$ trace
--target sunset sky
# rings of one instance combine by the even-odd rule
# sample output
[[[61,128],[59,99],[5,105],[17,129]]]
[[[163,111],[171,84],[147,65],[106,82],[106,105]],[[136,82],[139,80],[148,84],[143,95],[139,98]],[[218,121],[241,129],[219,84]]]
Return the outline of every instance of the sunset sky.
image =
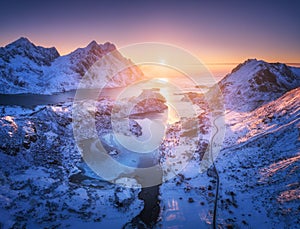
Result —
[[[48,47],[55,46],[61,54],[66,54],[79,47],[84,47],[92,40],[102,43],[109,41],[120,47],[133,43],[151,41],[168,43],[182,47],[190,51],[215,70],[223,67],[218,64],[239,63],[249,58],[255,58],[273,62],[300,63],[300,1],[165,1],[161,3],[153,1],[106,1],[22,1],[13,0],[0,2],[0,46],[4,46],[23,35],[36,44]]]

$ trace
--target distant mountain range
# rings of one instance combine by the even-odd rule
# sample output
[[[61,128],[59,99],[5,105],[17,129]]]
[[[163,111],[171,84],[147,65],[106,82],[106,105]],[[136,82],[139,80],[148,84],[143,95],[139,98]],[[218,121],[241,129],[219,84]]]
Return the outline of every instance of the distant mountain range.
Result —
[[[48,94],[76,89],[80,80],[88,69],[98,60],[105,55],[113,51],[113,55],[110,55],[107,62],[101,64],[105,65],[101,67],[101,75],[100,79],[92,82],[86,87],[99,87],[104,85],[107,87],[117,87],[124,86],[134,81],[142,76],[142,72],[135,66],[126,69],[113,77],[113,80],[107,80],[115,66],[132,64],[129,60],[122,56],[116,49],[115,45],[108,42],[104,44],[97,44],[94,40],[84,48],[79,48],[69,54],[64,56],[60,56],[56,48],[46,48],[34,45],[26,38],[23,37],[0,49],[0,93],[7,94],[27,93],[44,94]]]

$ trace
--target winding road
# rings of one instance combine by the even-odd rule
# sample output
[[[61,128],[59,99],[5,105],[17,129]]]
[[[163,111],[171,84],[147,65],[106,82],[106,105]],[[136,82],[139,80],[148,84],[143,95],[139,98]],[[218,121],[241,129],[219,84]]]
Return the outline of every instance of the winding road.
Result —
[[[213,124],[216,129],[216,131],[212,137],[211,144],[210,143],[210,148],[211,158],[213,163],[213,167],[216,175],[216,191],[214,203],[213,221],[213,228],[216,229],[217,227],[217,207],[218,203],[219,189],[219,176],[218,172],[216,168],[215,162],[213,156],[212,149],[213,145],[213,141],[216,135],[218,134],[219,130],[219,129],[215,122],[220,116],[218,116],[213,120]]]

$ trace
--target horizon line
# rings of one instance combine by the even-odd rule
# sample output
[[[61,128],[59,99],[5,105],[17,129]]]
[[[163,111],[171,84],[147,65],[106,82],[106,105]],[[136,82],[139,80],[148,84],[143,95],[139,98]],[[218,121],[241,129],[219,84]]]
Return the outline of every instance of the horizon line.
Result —
[[[227,62],[223,63],[220,63],[221,62],[217,63],[205,63],[205,65],[237,65],[242,63],[239,62],[233,63],[229,62],[225,63]],[[300,61],[299,63],[295,62],[288,62],[283,64],[292,65],[300,65]],[[268,62],[271,63],[273,62]],[[276,63],[275,61],[274,63]],[[280,63],[279,61],[278,63]]]

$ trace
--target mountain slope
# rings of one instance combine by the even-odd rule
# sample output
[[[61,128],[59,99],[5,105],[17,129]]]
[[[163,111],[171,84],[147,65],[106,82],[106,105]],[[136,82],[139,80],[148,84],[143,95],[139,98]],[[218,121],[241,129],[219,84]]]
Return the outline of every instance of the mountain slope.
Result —
[[[26,38],[21,38],[16,41],[4,47],[0,48],[0,93],[7,94],[26,93],[47,94],[76,89],[80,81],[90,67],[104,56],[110,53],[105,62],[98,66],[97,71],[98,79],[94,79],[87,83],[84,87],[117,87],[124,86],[136,80],[142,76],[142,72],[129,60],[125,58],[117,51],[115,46],[108,42],[102,45],[92,41],[86,48],[80,48],[69,54],[61,57],[55,48],[44,48],[33,44]],[[128,65],[133,66],[125,69],[114,76],[110,76],[114,69]]]
[[[228,111],[226,114],[226,128],[227,130],[225,140],[225,147],[227,147],[242,143],[246,143],[252,141],[265,134],[278,131],[284,126],[288,126],[289,124],[300,120],[300,87],[299,87],[286,93],[281,97],[262,106],[251,112],[242,112]]]
[[[295,68],[279,63],[268,63],[263,61],[259,61],[255,59],[250,59],[239,65],[229,74],[223,79],[218,84],[222,92],[226,109],[244,112],[251,111],[264,104],[278,98],[288,91],[300,86],[300,73],[299,68]]]
[[[217,202],[216,224],[221,228],[295,228],[299,225],[300,177],[299,169],[300,163],[300,143],[299,139],[300,133],[300,87],[286,93],[280,97],[263,105],[252,111],[246,112],[240,112],[233,110],[226,110],[226,131],[224,144],[215,162],[218,173],[220,185]],[[162,218],[160,222],[162,228],[174,225],[189,226],[197,225],[201,228],[209,227],[212,223],[213,214],[212,210],[214,206],[217,179],[214,170],[210,169],[204,173],[199,173],[199,162],[193,159],[178,176],[162,184],[161,193]],[[183,220],[188,218],[188,224]]]
[[[299,172],[300,160],[299,150],[300,146],[299,135],[300,137],[300,87],[288,92],[278,99],[268,103],[251,112],[244,114],[240,114],[229,112],[226,121],[228,129],[226,134],[225,147],[220,153],[217,160],[217,168],[219,172],[221,187],[219,206],[219,217],[227,223],[252,227],[264,226],[270,228],[276,227],[287,228],[293,228],[300,223],[299,218],[300,185],[299,180],[300,176]]]

